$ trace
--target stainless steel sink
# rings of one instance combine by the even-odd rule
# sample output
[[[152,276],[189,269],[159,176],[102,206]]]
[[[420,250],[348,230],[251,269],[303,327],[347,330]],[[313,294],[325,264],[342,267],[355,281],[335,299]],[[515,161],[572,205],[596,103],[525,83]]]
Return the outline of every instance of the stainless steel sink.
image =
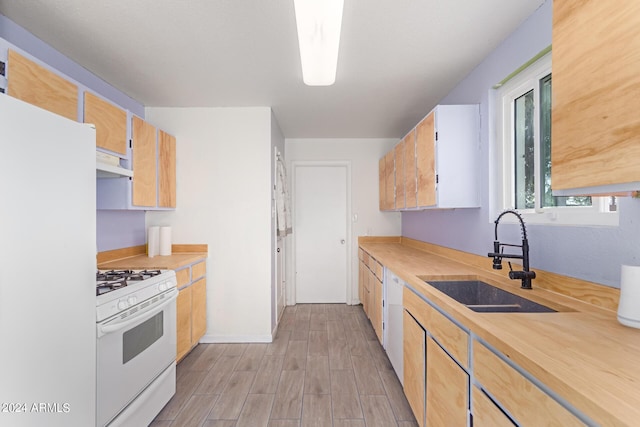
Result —
[[[432,281],[431,281],[425,281],[425,282],[476,312],[556,312],[556,310],[503,290],[484,282],[477,280]]]

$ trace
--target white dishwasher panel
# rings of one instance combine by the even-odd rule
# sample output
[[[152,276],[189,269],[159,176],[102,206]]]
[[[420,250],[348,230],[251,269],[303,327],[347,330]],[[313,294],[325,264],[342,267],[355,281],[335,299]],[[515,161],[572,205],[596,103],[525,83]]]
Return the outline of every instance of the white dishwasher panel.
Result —
[[[404,282],[392,272],[386,268],[386,294],[387,321],[385,331],[385,348],[389,359],[401,383],[403,383],[403,305],[402,301]]]

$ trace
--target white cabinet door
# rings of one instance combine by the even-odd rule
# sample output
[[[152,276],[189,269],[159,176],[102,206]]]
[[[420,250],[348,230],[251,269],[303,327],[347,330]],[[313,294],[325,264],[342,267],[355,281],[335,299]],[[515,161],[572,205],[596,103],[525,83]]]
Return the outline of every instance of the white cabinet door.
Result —
[[[436,207],[441,208],[464,208],[479,207],[479,188],[478,184],[479,166],[482,162],[479,141],[479,105],[440,105],[436,107],[435,117],[436,147],[436,177],[437,198]]]

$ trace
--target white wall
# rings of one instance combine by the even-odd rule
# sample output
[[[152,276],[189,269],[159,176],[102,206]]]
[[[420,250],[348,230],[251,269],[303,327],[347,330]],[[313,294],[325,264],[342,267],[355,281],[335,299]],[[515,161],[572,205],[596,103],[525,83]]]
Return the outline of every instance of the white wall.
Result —
[[[146,108],[146,119],[177,137],[177,210],[168,212],[147,212],[146,225],[172,225],[173,243],[191,244],[206,243],[210,249],[207,262],[207,332],[202,342],[237,342],[260,341],[267,342],[271,340],[271,250],[272,246],[271,203],[271,166],[272,161],[271,124],[271,109],[266,107],[249,108]]]
[[[378,170],[380,158],[397,143],[398,139],[285,139],[285,146],[286,158],[288,171],[292,170],[291,161],[348,161],[351,165],[351,208],[352,220],[357,214],[357,221],[352,221],[351,228],[351,285],[352,304],[358,303],[358,275],[357,240],[358,236],[371,235],[381,236],[386,235],[401,235],[401,214],[394,212],[379,212]],[[292,283],[293,272],[288,268],[287,283]],[[287,265],[291,267],[290,253],[287,253]]]

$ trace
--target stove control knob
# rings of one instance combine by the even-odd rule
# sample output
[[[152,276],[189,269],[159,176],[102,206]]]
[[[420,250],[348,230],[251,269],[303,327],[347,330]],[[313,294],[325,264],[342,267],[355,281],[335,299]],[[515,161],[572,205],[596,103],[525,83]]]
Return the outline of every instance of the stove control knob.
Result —
[[[129,296],[127,300],[127,301],[129,305],[133,305],[137,302],[137,298],[134,296]]]
[[[123,300],[120,300],[117,305],[118,309],[123,310],[127,308],[128,306],[128,305],[127,301]]]
[[[165,282],[159,284],[159,291],[161,291],[162,292],[167,290],[168,288],[168,284]]]

